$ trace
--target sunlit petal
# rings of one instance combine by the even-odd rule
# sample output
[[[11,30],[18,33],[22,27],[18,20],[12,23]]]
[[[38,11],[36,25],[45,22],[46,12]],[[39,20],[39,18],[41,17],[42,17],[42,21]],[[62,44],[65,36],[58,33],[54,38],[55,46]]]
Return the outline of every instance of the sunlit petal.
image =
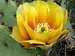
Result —
[[[64,17],[64,13],[63,8],[62,8],[58,5],[56,3],[50,2],[48,4],[50,9],[50,13],[48,19],[47,19],[49,23],[51,26],[51,27],[56,28],[57,28],[61,25],[59,24],[63,24],[63,20],[65,20]]]
[[[34,40],[28,40],[26,41],[22,41],[21,43],[26,47],[37,47],[44,46],[46,44],[40,41]]]
[[[17,26],[13,27],[13,31],[11,35],[16,41],[20,42],[25,40],[25,38],[21,36],[21,35],[17,27],[15,27]]]
[[[26,39],[30,39],[29,38],[25,29],[23,23],[24,25],[24,18],[23,18],[21,10],[22,10],[22,5],[18,8],[17,12],[17,16],[16,14],[17,20],[18,28],[20,32],[20,33],[22,36],[23,37]]]
[[[48,13],[49,9],[47,3],[46,3],[42,1],[34,1],[32,4],[32,5],[36,10],[38,14],[36,19],[36,23],[46,22],[46,20],[48,17]]]

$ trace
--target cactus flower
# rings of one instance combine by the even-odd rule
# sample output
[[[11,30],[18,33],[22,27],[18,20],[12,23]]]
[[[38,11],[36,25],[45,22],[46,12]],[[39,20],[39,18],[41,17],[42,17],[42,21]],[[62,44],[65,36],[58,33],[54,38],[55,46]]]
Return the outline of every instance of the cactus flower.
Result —
[[[63,38],[62,35],[64,35],[67,31],[64,26],[66,24],[67,20],[67,11],[63,8],[54,2],[50,2],[38,1],[34,1],[30,3],[25,2],[27,3],[25,3],[20,5],[17,10],[16,17],[17,21],[17,25],[13,27],[12,37],[18,42],[23,45],[25,46],[23,47],[38,47],[47,46],[51,46],[61,38]]]

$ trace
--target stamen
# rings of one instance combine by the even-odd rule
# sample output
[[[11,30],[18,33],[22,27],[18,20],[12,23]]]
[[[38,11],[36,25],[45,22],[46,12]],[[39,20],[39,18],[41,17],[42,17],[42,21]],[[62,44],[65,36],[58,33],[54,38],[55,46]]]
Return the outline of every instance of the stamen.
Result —
[[[35,27],[34,32],[48,32],[54,30],[49,28],[51,27],[49,26],[48,23],[40,23]]]

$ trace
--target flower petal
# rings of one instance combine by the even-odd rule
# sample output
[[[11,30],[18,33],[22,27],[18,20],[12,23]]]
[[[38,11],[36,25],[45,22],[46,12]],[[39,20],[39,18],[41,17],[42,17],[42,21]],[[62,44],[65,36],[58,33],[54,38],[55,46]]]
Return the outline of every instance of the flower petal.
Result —
[[[24,27],[24,19],[22,15],[22,6],[21,4],[17,11],[17,16],[16,14],[17,18],[17,22],[19,31],[23,38],[24,37],[25,39],[29,39],[28,35]]]
[[[46,44],[40,41],[34,40],[28,40],[26,41],[22,41],[21,43],[26,47],[37,47],[44,46]]]
[[[23,4],[22,8],[23,6],[23,12],[22,13],[25,20],[26,22],[27,20],[27,22],[32,29],[34,29],[34,28],[36,24],[36,22],[37,12],[33,6],[27,3]]]
[[[64,31],[59,34],[61,35],[57,35],[55,39],[49,40],[45,46],[41,46],[41,48],[46,49],[50,48],[51,47],[60,40],[61,40],[66,37],[69,32],[69,31],[65,29]],[[59,38],[58,39],[58,37],[59,37]]]
[[[69,31],[65,29],[66,30],[64,30],[59,34],[53,38],[52,38],[46,43],[52,44],[50,43],[54,43],[58,40],[64,38],[63,36],[67,34]],[[60,38],[60,36],[61,36],[61,37]]]
[[[14,38],[16,41],[20,42],[25,40],[25,38],[21,36],[20,32],[19,32],[17,27],[15,27],[17,26],[13,27],[13,31],[11,35],[13,39]]]
[[[48,17],[48,13],[49,9],[47,3],[46,3],[42,1],[34,1],[32,4],[32,5],[36,10],[38,14],[37,15],[36,21],[37,23],[46,22],[46,20]]]
[[[49,24],[52,26],[50,27],[57,28],[61,25],[59,24],[63,24],[64,16],[63,8],[62,8],[58,5],[56,3],[50,2],[48,4],[50,11],[50,13],[48,19],[47,19],[49,23]]]

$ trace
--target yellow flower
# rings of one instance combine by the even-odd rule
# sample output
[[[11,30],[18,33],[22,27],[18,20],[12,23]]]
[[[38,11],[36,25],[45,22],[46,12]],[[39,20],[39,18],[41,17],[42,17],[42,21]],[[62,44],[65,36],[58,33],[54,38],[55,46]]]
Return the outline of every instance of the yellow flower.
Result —
[[[16,16],[17,18],[17,26],[13,27],[12,37],[17,41],[26,47],[40,47],[45,46],[43,47],[47,46],[51,46],[56,42],[57,42],[58,39],[60,39],[60,36],[65,34],[67,31],[67,29],[66,31],[64,25],[66,24],[67,20],[67,11],[60,6],[53,2],[36,1],[35,1],[31,3],[25,3],[21,5],[18,7],[16,15],[18,16]],[[62,36],[61,38],[63,38]]]

